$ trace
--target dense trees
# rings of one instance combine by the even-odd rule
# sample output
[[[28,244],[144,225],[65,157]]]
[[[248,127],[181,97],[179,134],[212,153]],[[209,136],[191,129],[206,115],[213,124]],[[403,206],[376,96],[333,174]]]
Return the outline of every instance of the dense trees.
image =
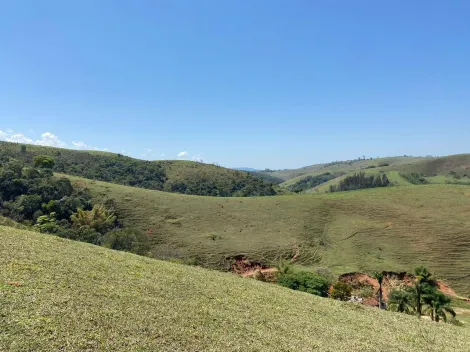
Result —
[[[218,196],[263,196],[276,194],[273,188],[273,180],[267,182],[255,174],[226,169],[212,165],[180,161],[149,161],[134,159],[120,154],[86,151],[81,151],[34,146],[23,148],[19,144],[0,142],[0,154],[4,158],[18,160],[24,166],[41,168],[42,172],[53,171],[108,182],[151,189],[188,194]]]
[[[419,318],[424,314],[430,315],[431,320],[437,322],[442,321],[447,322],[449,316],[455,318],[456,314],[451,305],[451,299],[440,291],[439,291],[437,283],[432,274],[425,266],[420,266],[414,269],[415,274],[414,285],[400,289],[395,289],[390,292],[388,303],[388,309],[392,311],[401,312],[409,314],[416,314]]]
[[[329,192],[347,191],[369,188],[382,187],[390,186],[390,182],[385,174],[379,175],[373,175],[367,176],[364,172],[360,172],[346,177],[340,181],[338,185],[330,185]]]
[[[308,176],[288,186],[288,190],[295,192],[301,192],[326,182],[334,178],[335,178],[335,176],[329,172],[327,172],[322,174],[313,176]]]
[[[293,269],[291,265],[283,265],[278,268],[277,282],[279,285],[293,289],[313,294],[324,297],[327,297],[330,286],[330,280],[325,277],[311,272]]]
[[[399,289],[392,290],[389,295],[387,309],[391,311],[404,313],[409,314],[414,314],[415,310],[415,303],[414,292],[412,288],[406,287],[408,288],[397,290]]]
[[[122,228],[113,210],[101,204],[93,204],[92,197],[88,190],[77,185],[74,187],[68,178],[54,177],[48,168],[55,162],[52,157],[38,158],[37,165],[43,168],[23,167],[21,162],[11,161],[3,157],[0,167],[0,215],[7,217],[17,222],[33,228],[42,233],[52,234],[69,239],[87,242],[108,247],[114,249],[131,251],[138,254],[145,254],[148,250],[148,239],[137,231]]]
[[[55,161],[52,157],[44,155],[39,155],[35,157],[34,158],[34,166],[39,168],[43,168],[52,169],[54,166],[55,165]],[[22,149],[22,153],[24,153],[27,151]]]

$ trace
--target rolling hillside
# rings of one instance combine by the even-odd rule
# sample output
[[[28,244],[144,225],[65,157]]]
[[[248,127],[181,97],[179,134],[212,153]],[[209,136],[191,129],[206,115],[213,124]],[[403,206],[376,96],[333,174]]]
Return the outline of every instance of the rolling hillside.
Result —
[[[396,157],[380,158],[360,160],[342,161],[334,162],[323,164],[317,164],[296,169],[277,170],[270,172],[261,171],[261,173],[267,173],[273,176],[278,177],[291,182],[286,182],[286,186],[299,180],[308,175],[317,175],[324,172],[339,173],[348,173],[354,171],[360,170],[372,165],[377,166],[386,164],[391,165],[411,164],[420,161],[428,159],[429,158],[402,156],[404,157]]]
[[[271,184],[249,173],[225,168],[214,165],[181,160],[165,161],[148,161],[136,159],[114,153],[91,151],[81,151],[32,145],[22,145],[14,143],[0,142],[0,164],[8,159],[18,160],[28,166],[32,166],[35,155],[47,155],[53,157],[55,161],[54,171],[87,178],[131,186],[177,193],[228,197],[229,196],[267,196],[276,194]]]
[[[402,157],[378,159],[359,161],[349,164],[342,163],[319,168],[318,165],[314,170],[293,178],[289,178],[284,182],[279,185],[283,188],[292,189],[301,184],[303,179],[304,180],[310,176],[316,176],[327,173],[330,173],[336,178],[318,186],[306,190],[307,193],[313,192],[326,192],[330,185],[337,185],[341,179],[356,172],[362,171],[369,174],[386,173],[392,183],[397,186],[408,185],[412,184],[399,175],[403,173],[408,174],[414,173],[424,177],[429,183],[456,184],[470,185],[470,154],[461,154],[435,158],[424,158]]]
[[[392,270],[397,271],[409,271],[418,264],[426,264],[462,295],[468,295],[470,288],[470,278],[467,274],[470,270],[470,187],[455,185],[427,185],[412,187],[392,187],[317,195],[241,198],[219,198],[181,195],[85,180],[86,185],[101,199],[111,198],[115,201],[119,217],[127,225],[142,230],[151,237],[153,256],[163,259],[189,260],[203,266],[216,269],[229,270],[233,259],[241,256],[268,265],[276,265],[281,257],[290,258],[298,252],[298,263],[309,266],[326,266],[338,274],[355,271]]]
[[[465,351],[470,349],[470,330],[446,324],[436,324],[409,316],[326,299],[249,279],[187,266],[169,263],[50,236],[0,226],[0,350],[14,352],[39,351],[251,351]]]

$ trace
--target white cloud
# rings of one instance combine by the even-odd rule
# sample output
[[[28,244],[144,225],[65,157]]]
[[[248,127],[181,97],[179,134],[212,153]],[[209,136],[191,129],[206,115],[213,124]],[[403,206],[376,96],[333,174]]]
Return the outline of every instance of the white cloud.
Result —
[[[4,132],[1,129],[0,131],[0,140],[2,141],[6,141],[8,137],[8,134]]]
[[[13,134],[14,131],[11,129],[7,129],[6,133],[7,132],[9,134]]]
[[[153,152],[152,151],[152,149],[147,149],[147,153]]]
[[[20,133],[9,136],[9,137],[6,138],[6,141],[11,142],[18,143],[35,144],[33,140]]]
[[[89,150],[104,151],[108,151],[108,148],[103,148],[101,149],[87,144],[82,141],[72,141],[72,145],[76,148],[82,150]]]
[[[199,154],[192,157],[193,162],[194,161],[197,162],[204,163],[204,160]]]
[[[177,154],[177,156],[181,158],[183,158],[187,156],[188,154],[188,152],[187,151],[183,151]]]
[[[36,140],[35,144],[44,146],[59,147],[66,147],[66,144],[60,140],[57,136],[49,132],[46,132],[41,135],[41,139],[40,140]]]
[[[81,141],[72,141],[73,146],[79,149],[92,149],[94,148]]]

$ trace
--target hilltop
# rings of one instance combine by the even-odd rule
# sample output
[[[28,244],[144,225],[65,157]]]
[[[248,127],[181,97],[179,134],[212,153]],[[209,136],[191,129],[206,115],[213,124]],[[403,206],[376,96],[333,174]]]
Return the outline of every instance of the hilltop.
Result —
[[[282,351],[291,350],[346,351],[464,351],[470,348],[470,335],[469,330],[446,324],[436,324],[409,316],[332,300],[237,276],[152,259],[50,236],[0,226],[0,289],[2,298],[0,328],[0,350],[17,351],[47,351],[56,350],[79,351],[89,350],[180,351],[218,351],[259,350]]]
[[[359,271],[364,272],[377,270],[398,271],[410,271],[415,265],[424,264],[433,268],[439,278],[444,280],[460,294],[467,295],[470,290],[470,281],[465,273],[470,272],[470,217],[470,188],[458,185],[425,185],[413,187],[389,187],[347,192],[329,193],[321,195],[297,195],[270,197],[224,198],[181,195],[72,178],[73,182],[81,182],[102,200],[113,199],[118,216],[124,224],[140,230],[150,236],[152,246],[151,255],[158,258],[190,261],[202,266],[229,271],[234,260],[243,256],[252,262],[275,266],[281,258],[290,258],[297,253],[298,264],[311,267],[328,267],[336,274]]]
[[[182,160],[164,161],[148,161],[131,158],[123,155],[106,152],[73,150],[32,145],[22,145],[14,143],[0,142],[0,163],[8,158],[21,162],[28,166],[32,165],[35,156],[42,155],[52,156],[56,162],[52,171],[98,180],[137,187],[187,194],[218,196],[226,197],[231,196],[267,196],[276,194],[271,184],[250,173],[229,169],[214,165]]]

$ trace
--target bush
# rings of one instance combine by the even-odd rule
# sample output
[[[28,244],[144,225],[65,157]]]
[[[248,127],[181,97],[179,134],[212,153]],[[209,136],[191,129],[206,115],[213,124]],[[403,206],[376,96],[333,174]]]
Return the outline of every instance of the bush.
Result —
[[[288,185],[288,190],[295,192],[301,192],[314,187],[335,178],[335,175],[334,175],[329,172],[314,176],[308,176],[304,178],[289,186]]]
[[[370,298],[374,296],[375,292],[373,288],[369,286],[364,286],[366,287],[361,288],[359,292],[359,296],[365,299],[368,298]]]
[[[109,232],[103,237],[103,245],[108,248],[116,250],[126,251],[131,252],[138,254],[145,254],[149,249],[147,237],[138,231],[130,229],[120,228],[121,229],[116,229]]]
[[[400,173],[401,178],[402,177],[412,184],[416,185],[427,184],[430,182],[428,181],[427,181],[423,175],[416,173],[407,173],[409,174],[404,173]]]
[[[331,298],[343,301],[347,301],[351,298],[352,288],[349,284],[339,281],[333,285],[333,286],[331,290]]]
[[[306,292],[320,296],[327,297],[330,284],[329,280],[322,276],[317,275],[317,274],[305,271],[295,271],[282,274],[278,275],[277,283],[282,286],[301,291]]]

